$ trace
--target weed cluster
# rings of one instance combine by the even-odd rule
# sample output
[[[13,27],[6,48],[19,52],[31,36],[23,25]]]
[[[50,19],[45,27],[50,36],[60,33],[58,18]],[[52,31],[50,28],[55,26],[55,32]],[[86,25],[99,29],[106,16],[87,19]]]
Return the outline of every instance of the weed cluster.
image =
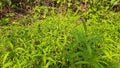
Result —
[[[108,4],[102,4],[101,2],[97,4],[97,1],[93,3],[97,6],[93,6],[88,9],[84,12],[79,12],[79,9],[75,12],[70,9],[69,9],[65,12],[64,12],[57,14],[55,12],[53,7],[49,13],[49,7],[45,6],[39,7],[41,6],[35,6],[34,11],[32,14],[24,16],[19,20],[12,22],[12,24],[8,24],[10,19],[6,18],[1,19],[0,24],[1,22],[0,33],[0,68],[120,68],[120,25],[119,27],[120,21],[120,13],[118,12],[114,12],[109,10],[110,7],[107,7]],[[58,0],[58,3],[62,3],[64,1]],[[105,2],[108,0],[104,0]]]

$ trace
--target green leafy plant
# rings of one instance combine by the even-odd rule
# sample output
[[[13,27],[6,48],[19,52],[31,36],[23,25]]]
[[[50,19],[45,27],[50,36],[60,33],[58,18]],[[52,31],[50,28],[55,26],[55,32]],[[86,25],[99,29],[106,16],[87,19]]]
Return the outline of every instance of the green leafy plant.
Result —
[[[74,4],[78,6],[78,12],[72,11],[71,8],[72,4],[72,0],[66,1],[68,0],[57,0],[58,5],[65,3],[63,2],[68,2],[69,6],[68,10],[66,12],[56,13],[55,12],[56,8],[52,6],[52,9],[48,6],[42,6],[38,5],[34,8],[34,12],[29,15],[27,15],[23,16],[20,20],[16,20],[14,24],[9,24],[8,26],[9,20],[8,18],[2,18],[0,22],[1,27],[0,28],[0,68],[30,68],[119,68],[120,66],[120,48],[119,44],[120,40],[120,28],[119,24],[120,20],[120,16],[119,12],[114,12],[109,10],[110,6],[111,8],[110,1],[104,0],[101,1],[97,0],[90,0],[92,1],[85,0],[82,2],[88,2],[89,6],[90,6],[87,11],[83,12],[79,12],[80,8],[78,4],[82,1],[78,0],[74,3]],[[41,2],[41,0],[37,0],[36,2]],[[53,10],[50,12],[48,11]]]
[[[0,25],[8,25],[9,23],[9,18],[2,18],[0,21]]]

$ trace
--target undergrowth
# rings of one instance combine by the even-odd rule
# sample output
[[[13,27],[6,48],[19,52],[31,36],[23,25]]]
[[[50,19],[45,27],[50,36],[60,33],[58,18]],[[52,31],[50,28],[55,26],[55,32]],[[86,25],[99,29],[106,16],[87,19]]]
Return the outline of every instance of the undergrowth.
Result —
[[[0,68],[120,68],[120,25],[119,27],[120,19],[120,13],[111,11],[102,6],[96,9],[93,9],[97,6],[94,6],[94,7],[85,12],[80,12],[82,13],[77,14],[70,10],[66,12],[58,14],[54,14],[47,16],[46,17],[47,8],[45,11],[45,15],[43,15],[44,18],[40,20],[37,12],[42,11],[38,8],[34,9],[38,11],[34,13],[36,14],[26,16],[18,21],[13,22],[12,24],[4,25],[0,26]],[[1,21],[6,23],[3,23],[6,24],[7,20],[7,19]]]

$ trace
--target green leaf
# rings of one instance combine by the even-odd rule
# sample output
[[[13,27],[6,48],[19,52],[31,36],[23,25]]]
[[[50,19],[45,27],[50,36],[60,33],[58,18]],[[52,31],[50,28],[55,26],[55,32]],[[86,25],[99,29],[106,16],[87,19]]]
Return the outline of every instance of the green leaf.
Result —
[[[1,68],[7,68],[14,63],[11,62],[8,62],[2,65],[4,66]]]
[[[2,64],[4,65],[10,53],[8,52],[4,55]]]
[[[13,50],[13,45],[9,40],[8,43],[8,47],[9,45],[12,50]]]
[[[80,65],[85,64],[89,64],[89,62],[85,61],[79,61],[74,64],[78,65],[82,64]]]

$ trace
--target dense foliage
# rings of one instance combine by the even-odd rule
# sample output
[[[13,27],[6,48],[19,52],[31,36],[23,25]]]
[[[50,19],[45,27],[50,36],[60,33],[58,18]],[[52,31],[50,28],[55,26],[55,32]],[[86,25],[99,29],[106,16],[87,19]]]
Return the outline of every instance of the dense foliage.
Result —
[[[109,1],[107,0],[100,0],[102,1],[96,0],[1,0],[0,3],[0,8],[1,13],[0,22],[0,68],[120,68],[120,22],[120,18],[119,5],[119,0],[118,1],[114,0]],[[4,11],[8,9],[4,9],[7,4],[7,8],[9,8],[8,12]]]

